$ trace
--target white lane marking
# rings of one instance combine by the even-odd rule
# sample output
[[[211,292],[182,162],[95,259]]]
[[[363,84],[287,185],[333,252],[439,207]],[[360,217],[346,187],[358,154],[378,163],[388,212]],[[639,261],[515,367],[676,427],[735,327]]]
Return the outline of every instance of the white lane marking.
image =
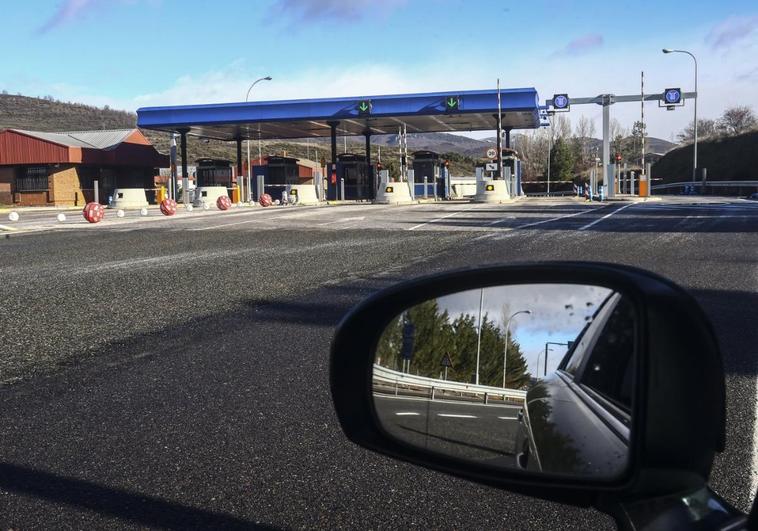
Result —
[[[489,223],[488,224],[489,226],[496,225],[504,221],[511,219],[516,219],[516,216],[507,216],[504,218],[502,218]]]
[[[420,416],[420,413],[414,412],[396,412],[396,416]]]
[[[474,208],[474,206],[470,206],[472,207],[462,209],[451,213],[447,215],[422,223],[406,229],[408,231],[412,231],[418,228],[420,228],[426,225],[435,223],[454,216]]]
[[[478,417],[474,415],[460,414],[450,414],[440,413],[436,415],[440,417],[455,418],[478,418]]]
[[[517,417],[500,416],[496,417],[499,419],[508,420],[517,420]]]
[[[578,229],[578,231],[582,231],[588,229],[604,220],[609,218],[613,215],[625,209],[634,205],[636,203],[629,203],[609,213]]]
[[[603,207],[594,208],[580,211],[565,215],[542,220],[528,223],[514,227],[509,227],[504,230],[516,230],[530,227],[563,219],[569,218],[580,215],[592,212],[606,208],[606,206],[601,206]],[[505,221],[509,218],[504,219],[496,220],[497,221],[487,224],[492,226]],[[483,236],[479,238],[485,238]]]
[[[365,220],[365,216],[358,216],[354,217],[350,217],[342,218],[328,222],[322,223],[317,224],[317,226],[325,226],[333,224],[346,222],[351,221],[360,221]]]
[[[751,495],[758,490],[758,378],[756,378],[756,391],[755,412],[753,436],[753,449],[751,477],[751,486],[749,492]]]

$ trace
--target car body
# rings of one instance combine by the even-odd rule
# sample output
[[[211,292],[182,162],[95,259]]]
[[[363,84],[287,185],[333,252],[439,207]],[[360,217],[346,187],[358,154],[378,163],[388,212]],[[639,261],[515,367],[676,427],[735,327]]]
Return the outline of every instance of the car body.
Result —
[[[634,352],[634,315],[632,306],[617,292],[607,298],[581,333],[554,373],[536,383],[528,390],[524,406],[519,415],[519,426],[515,442],[516,463],[519,468],[556,474],[601,476],[606,477],[623,473],[628,463],[629,450]]]

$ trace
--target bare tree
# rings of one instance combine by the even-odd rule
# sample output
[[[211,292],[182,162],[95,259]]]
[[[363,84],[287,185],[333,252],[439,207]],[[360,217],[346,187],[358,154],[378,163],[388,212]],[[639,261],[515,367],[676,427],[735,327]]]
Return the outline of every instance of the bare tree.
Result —
[[[718,127],[721,132],[728,136],[732,136],[747,132],[755,128],[758,124],[758,120],[752,109],[748,106],[735,106],[726,110],[718,122]]]
[[[522,159],[522,168],[524,180],[535,180],[545,174],[549,147],[549,131],[545,129],[539,129],[519,136],[518,142],[520,155]]]
[[[575,128],[575,140],[579,147],[578,154],[579,158],[578,163],[582,170],[587,166],[592,155],[590,152],[593,144],[593,140],[596,133],[595,124],[593,120],[591,120],[585,116],[581,116]]]
[[[710,119],[698,119],[698,135],[699,139],[703,139],[712,138],[718,136],[717,121]],[[677,136],[680,142],[686,143],[690,143],[694,141],[694,119]]]

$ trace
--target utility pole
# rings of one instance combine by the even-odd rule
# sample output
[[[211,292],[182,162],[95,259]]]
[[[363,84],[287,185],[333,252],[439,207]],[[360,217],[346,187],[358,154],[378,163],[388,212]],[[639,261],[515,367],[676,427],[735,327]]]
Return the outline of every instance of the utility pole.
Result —
[[[646,130],[645,126],[644,103],[644,70],[641,73],[641,139],[641,173],[644,174],[645,172],[645,134]]]

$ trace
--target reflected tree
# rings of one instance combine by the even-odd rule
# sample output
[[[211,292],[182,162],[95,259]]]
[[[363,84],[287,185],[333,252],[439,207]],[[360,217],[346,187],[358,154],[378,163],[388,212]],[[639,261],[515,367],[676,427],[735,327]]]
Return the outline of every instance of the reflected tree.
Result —
[[[401,351],[403,346],[403,319],[412,322],[415,332],[410,369],[411,374],[439,379],[442,370],[442,360],[448,354],[453,366],[448,369],[448,380],[471,383],[475,382],[477,345],[477,315],[459,314],[452,319],[446,310],[441,310],[436,300],[430,300],[413,307],[391,321],[380,338],[376,352],[376,362],[385,367],[396,370],[402,367]],[[495,321],[484,315],[482,321],[480,364],[480,385],[502,387],[504,332]],[[529,380],[526,361],[519,344],[510,337],[507,358],[508,375],[506,383],[509,388],[524,388]]]

